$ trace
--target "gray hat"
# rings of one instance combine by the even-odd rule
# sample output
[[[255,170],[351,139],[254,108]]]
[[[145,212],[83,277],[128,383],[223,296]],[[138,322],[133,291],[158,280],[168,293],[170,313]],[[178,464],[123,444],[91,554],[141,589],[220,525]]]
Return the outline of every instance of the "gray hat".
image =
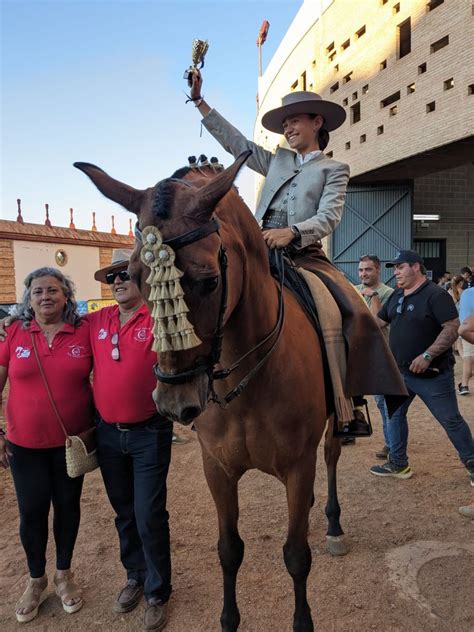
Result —
[[[129,264],[129,260],[133,250],[127,249],[114,249],[112,252],[112,261],[111,265],[96,271],[94,275],[94,279],[103,283],[106,283],[106,275],[110,272],[114,271],[118,272],[118,271],[127,269]]]
[[[344,108],[338,104],[331,101],[323,100],[320,95],[309,91],[295,91],[283,97],[281,107],[271,110],[264,115],[262,119],[262,125],[271,132],[279,133],[283,133],[283,122],[287,117],[299,114],[318,114],[323,116],[324,120],[324,128],[328,131],[333,131],[342,125],[346,118],[346,112]]]

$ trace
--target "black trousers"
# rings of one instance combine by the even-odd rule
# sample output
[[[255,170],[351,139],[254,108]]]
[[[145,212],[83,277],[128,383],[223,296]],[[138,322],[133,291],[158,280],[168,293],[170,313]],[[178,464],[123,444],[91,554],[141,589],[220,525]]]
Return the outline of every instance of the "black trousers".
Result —
[[[20,517],[20,537],[26,556],[31,577],[36,578],[42,577],[45,572],[48,535],[48,519],[51,503],[54,509],[53,530],[56,547],[56,569],[61,570],[70,569],[72,557],[80,522],[80,500],[84,476],[73,479],[68,476],[66,470],[64,447],[44,449],[33,449],[21,447],[9,442],[9,447],[12,454],[10,464],[18,502]]]

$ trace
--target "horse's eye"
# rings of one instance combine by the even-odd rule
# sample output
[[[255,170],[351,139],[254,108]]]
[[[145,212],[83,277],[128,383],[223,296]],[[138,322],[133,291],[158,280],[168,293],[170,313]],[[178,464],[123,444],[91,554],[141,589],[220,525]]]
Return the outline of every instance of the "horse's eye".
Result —
[[[219,277],[213,277],[194,282],[195,285],[200,294],[209,294],[213,292],[217,288],[219,281]]]

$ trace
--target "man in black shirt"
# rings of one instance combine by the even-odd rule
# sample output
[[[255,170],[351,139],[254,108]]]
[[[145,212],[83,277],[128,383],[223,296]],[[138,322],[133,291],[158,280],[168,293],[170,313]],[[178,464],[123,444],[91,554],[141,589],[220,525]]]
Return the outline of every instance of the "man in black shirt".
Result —
[[[405,382],[409,397],[388,421],[387,427],[389,443],[389,461],[383,465],[369,468],[374,475],[406,479],[412,477],[412,471],[408,463],[407,450],[408,431],[407,412],[412,401],[418,395],[445,430],[470,474],[474,486],[474,441],[469,427],[459,412],[454,385],[454,379],[452,346],[457,337],[459,323],[457,311],[452,299],[446,291],[427,279],[423,259],[414,251],[405,250],[400,252],[386,267],[394,267],[398,287],[377,315],[381,328],[390,324],[389,344]]]

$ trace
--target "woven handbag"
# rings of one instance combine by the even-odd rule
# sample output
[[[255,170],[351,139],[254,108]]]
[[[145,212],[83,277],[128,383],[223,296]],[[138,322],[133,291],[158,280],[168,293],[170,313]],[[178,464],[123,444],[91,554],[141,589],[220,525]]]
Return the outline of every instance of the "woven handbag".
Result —
[[[74,478],[81,476],[88,472],[92,471],[98,467],[95,434],[95,426],[76,435],[69,435],[66,430],[58,410],[51,393],[38,353],[33,333],[31,333],[32,344],[37,362],[48,396],[61,428],[65,436],[65,452],[67,473],[69,477]]]

